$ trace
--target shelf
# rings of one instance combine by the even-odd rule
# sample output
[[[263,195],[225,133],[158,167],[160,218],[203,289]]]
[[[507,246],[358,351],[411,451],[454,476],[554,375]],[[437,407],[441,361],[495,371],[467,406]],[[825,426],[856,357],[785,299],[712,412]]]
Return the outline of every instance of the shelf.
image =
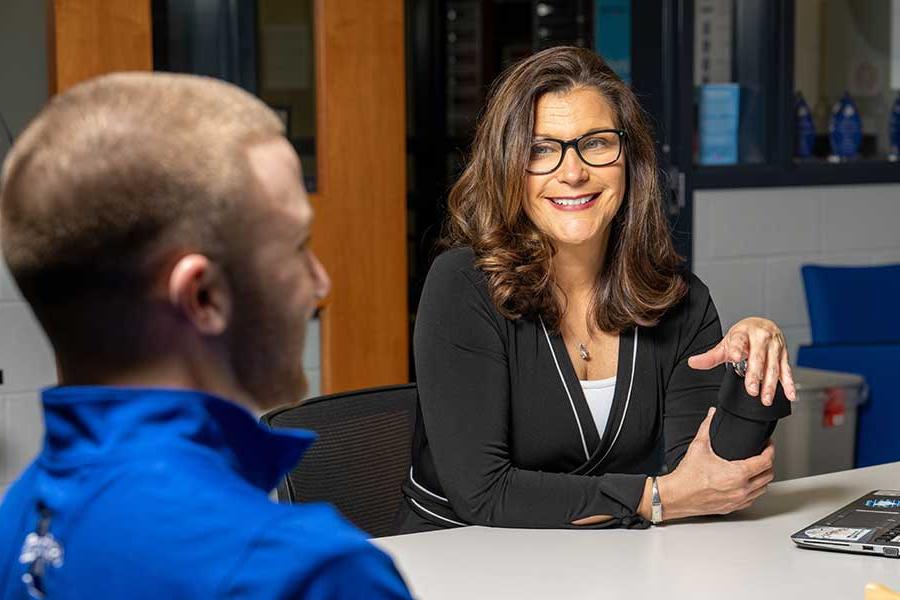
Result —
[[[769,165],[742,165],[715,167],[699,167],[695,170],[693,184],[695,190],[762,187],[816,186],[821,185],[853,185],[875,183],[900,183],[900,162],[876,161],[872,160],[838,164],[820,163],[798,163],[787,169]]]

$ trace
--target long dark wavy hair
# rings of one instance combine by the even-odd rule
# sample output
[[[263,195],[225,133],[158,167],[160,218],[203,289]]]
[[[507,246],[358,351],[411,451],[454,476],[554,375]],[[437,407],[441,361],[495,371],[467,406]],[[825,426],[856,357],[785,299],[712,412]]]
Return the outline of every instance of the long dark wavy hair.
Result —
[[[555,251],[552,241],[526,216],[526,166],[533,135],[535,103],[543,95],[586,87],[595,89],[611,104],[618,127],[625,130],[626,192],[621,206],[612,222],[603,270],[596,281],[591,310],[592,323],[602,331],[619,331],[634,325],[653,326],[663,314],[686,294],[687,286],[679,271],[682,260],[675,251],[662,207],[656,156],[648,120],[630,88],[592,51],[575,47],[554,47],[537,53],[509,67],[493,84],[485,110],[479,120],[468,164],[450,191],[442,247],[472,246],[476,257],[476,267],[485,273],[492,301],[503,316],[510,319],[540,315],[548,326],[557,331],[564,308],[557,299],[552,261]]]

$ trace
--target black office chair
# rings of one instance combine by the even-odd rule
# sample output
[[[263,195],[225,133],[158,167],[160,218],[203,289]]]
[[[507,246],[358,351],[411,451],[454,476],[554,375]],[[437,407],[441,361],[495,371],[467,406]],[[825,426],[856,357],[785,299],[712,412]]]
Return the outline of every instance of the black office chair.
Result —
[[[316,432],[319,437],[300,462],[284,479],[278,489],[279,501],[299,502],[326,501],[336,506],[346,518],[375,538],[394,534],[396,515],[402,501],[401,485],[409,470],[412,437],[416,415],[417,391],[415,383],[366,389],[312,398],[297,406],[277,410],[263,416],[262,421],[271,428],[303,428]]]

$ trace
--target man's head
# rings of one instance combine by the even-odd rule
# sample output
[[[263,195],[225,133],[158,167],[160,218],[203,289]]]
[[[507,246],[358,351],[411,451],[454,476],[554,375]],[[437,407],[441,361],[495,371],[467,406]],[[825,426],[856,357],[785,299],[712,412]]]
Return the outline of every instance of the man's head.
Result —
[[[312,215],[301,180],[299,159],[284,138],[281,122],[264,104],[229,83],[189,76],[129,73],[102,77],[78,86],[53,99],[22,135],[9,155],[0,176],[0,237],[8,267],[56,350],[63,383],[118,383],[185,385],[238,396],[262,409],[298,400],[305,390],[300,358],[307,319],[329,285],[324,270],[306,246]]]

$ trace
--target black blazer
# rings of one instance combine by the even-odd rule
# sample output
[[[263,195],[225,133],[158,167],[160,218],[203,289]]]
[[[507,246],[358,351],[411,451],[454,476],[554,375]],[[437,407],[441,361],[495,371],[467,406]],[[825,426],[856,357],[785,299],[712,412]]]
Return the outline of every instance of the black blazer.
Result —
[[[474,267],[472,249],[459,247],[442,254],[430,269],[420,302],[413,339],[419,394],[419,412],[413,444],[412,467],[403,488],[407,500],[400,530],[408,532],[470,524],[512,527],[567,528],[573,520],[599,514],[613,515],[614,519],[600,526],[646,527],[649,523],[636,513],[647,475],[673,469],[683,457],[709,407],[715,405],[723,368],[697,372],[687,365],[688,357],[712,348],[722,337],[718,315],[705,285],[693,275],[686,275],[690,293],[653,328],[635,327],[621,333],[616,386],[606,431],[598,432],[561,336],[548,330],[540,318],[506,319],[497,312],[489,296],[484,275]]]

